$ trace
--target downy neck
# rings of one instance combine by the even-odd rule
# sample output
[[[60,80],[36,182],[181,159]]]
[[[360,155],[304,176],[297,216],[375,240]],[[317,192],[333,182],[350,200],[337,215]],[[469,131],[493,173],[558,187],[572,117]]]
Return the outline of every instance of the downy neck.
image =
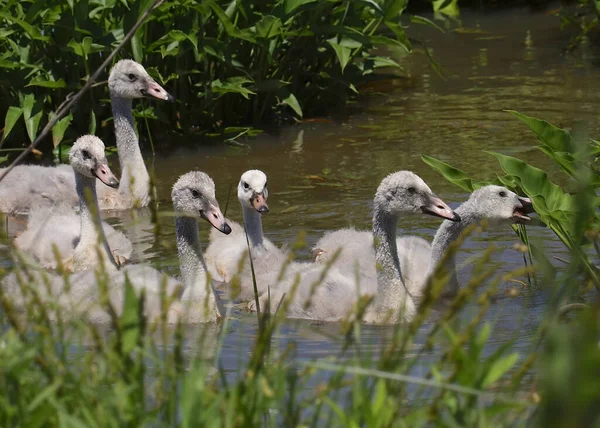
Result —
[[[414,303],[402,280],[400,264],[398,258],[396,239],[396,229],[398,217],[376,208],[373,218],[373,237],[376,245],[375,249],[377,273],[377,294],[373,303],[378,316],[384,319],[394,317],[398,315],[402,318],[411,319],[414,314]]]
[[[135,132],[132,111],[132,100],[118,97],[111,95],[111,99],[114,121],[117,148],[121,170],[121,176],[119,188],[119,193],[133,205],[137,203],[142,207],[148,203],[150,187],[149,180],[149,176],[141,153],[137,136]]]
[[[76,189],[79,200],[80,212],[80,239],[74,251],[74,261],[75,265],[85,265],[86,260],[80,260],[80,254],[82,259],[88,258],[87,253],[90,249],[95,249],[98,244],[102,245],[105,257],[108,262],[106,269],[117,269],[118,267],[113,257],[103,229],[98,205],[95,182],[95,178],[85,176],[75,172],[76,185]]]
[[[437,266],[443,258],[450,245],[460,236],[464,229],[480,219],[478,216],[474,215],[467,202],[456,209],[455,212],[459,214],[461,218],[461,222],[453,222],[449,220],[444,220],[438,229],[432,243],[431,263],[429,267],[429,275],[433,274]],[[446,272],[449,276],[448,283],[443,293],[443,296],[451,297],[457,295],[459,287],[456,269],[456,254],[454,253],[448,257],[444,266]]]
[[[251,247],[256,247],[262,245],[264,237],[263,233],[262,224],[261,214],[254,209],[246,206],[242,204],[244,224],[245,228]]]
[[[208,282],[206,264],[203,257],[199,237],[198,223],[196,219],[179,214],[176,218],[176,236],[181,275],[182,281],[185,288],[183,294],[188,298],[198,299],[206,296],[208,291],[212,296],[211,286]]]

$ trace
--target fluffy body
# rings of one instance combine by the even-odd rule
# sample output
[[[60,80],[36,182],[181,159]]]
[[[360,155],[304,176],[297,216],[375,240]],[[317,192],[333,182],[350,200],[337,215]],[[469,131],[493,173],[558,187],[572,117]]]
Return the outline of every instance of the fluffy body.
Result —
[[[147,97],[169,100],[173,98],[149,76],[143,66],[131,60],[121,60],[112,68],[109,78],[109,88],[115,128],[116,141],[121,169],[121,181],[118,189],[111,189],[101,185],[97,189],[100,210],[123,209],[146,206],[149,201],[149,176],[142,157],[137,136],[134,129],[131,104],[133,99]],[[45,167],[34,165],[18,165],[0,183],[0,211],[14,215],[24,215],[29,213],[32,207],[51,207],[64,203],[75,207],[78,200],[71,167],[66,165],[55,167]],[[5,169],[0,169],[1,174]]]
[[[396,241],[403,282],[410,293],[417,301],[421,298],[428,280],[437,264],[441,260],[449,246],[458,238],[465,228],[484,219],[488,220],[492,226],[505,226],[521,220],[515,216],[515,212],[524,208],[523,203],[529,203],[527,198],[519,198],[516,194],[501,186],[489,185],[474,191],[466,202],[456,209],[461,218],[461,222],[444,221],[439,227],[431,244],[424,239],[416,236],[398,237]],[[362,272],[375,268],[375,252],[372,232],[349,228],[327,233],[314,245],[313,252],[316,263],[327,263],[339,248],[340,253],[333,266],[358,266]],[[449,281],[444,294],[448,297],[456,295],[459,286],[456,271],[455,257],[451,257],[446,267],[449,275]]]
[[[98,214],[98,204],[95,188],[97,181],[102,181],[102,187],[116,187],[118,183],[108,166],[105,154],[105,146],[98,137],[87,135],[77,139],[70,152],[70,160],[80,207],[79,214],[75,213],[71,207],[64,204],[56,208],[45,207],[33,209],[30,215],[27,229],[15,241],[15,246],[33,257],[44,268],[56,268],[60,264],[68,270],[84,270],[93,268],[102,260],[109,266],[114,265],[113,253],[124,261],[131,256],[132,248],[131,242],[121,233],[102,223]],[[102,244],[108,232],[108,246]],[[58,259],[54,254],[54,245],[58,250]],[[96,230],[101,224],[102,230]]]
[[[317,264],[298,272],[292,272],[286,280],[277,286],[275,292],[271,294],[272,305],[276,305],[284,294],[290,294],[286,313],[288,317],[316,319],[326,321],[338,321],[351,316],[360,296],[370,296],[374,299],[363,315],[363,321],[375,323],[389,323],[406,322],[412,320],[416,313],[416,303],[403,283],[396,245],[396,228],[400,215],[412,213],[428,213],[449,218],[458,219],[453,211],[430,191],[429,187],[419,177],[410,171],[401,171],[390,175],[382,181],[375,194],[372,236],[375,236],[375,246],[362,246],[356,250],[362,251],[361,258],[366,258],[374,251],[375,257],[371,259],[371,267],[366,259],[363,270],[360,265],[335,265],[324,274],[324,267]],[[262,302],[266,305],[266,296],[262,295]],[[349,231],[344,230],[342,236]]]
[[[227,235],[220,234],[213,230],[210,235],[210,244],[205,253],[208,269],[214,279],[221,282],[220,288],[229,289],[232,296],[241,301],[247,301],[254,298],[254,286],[249,258],[251,253],[259,293],[266,292],[272,273],[278,273],[282,266],[289,258],[289,252],[284,248],[280,248],[264,237],[261,216],[269,210],[266,202],[268,197],[267,176],[260,170],[250,170],[242,174],[238,187],[238,199],[242,208],[245,227],[237,223],[228,220],[232,230],[231,234]],[[234,289],[230,286],[235,275],[239,278],[239,289]],[[246,236],[248,232],[248,242]]]
[[[195,171],[181,176],[173,187],[172,196],[176,217],[176,234],[181,273],[181,279],[171,278],[148,265],[129,265],[117,271],[99,269],[78,272],[65,277],[44,272],[38,269],[23,269],[4,278],[2,285],[4,293],[10,296],[15,309],[23,313],[30,303],[31,294],[22,292],[33,286],[53,320],[85,319],[97,324],[109,324],[111,320],[106,304],[102,304],[102,295],[106,296],[118,315],[123,307],[126,281],[139,296],[143,292],[145,296],[145,315],[151,319],[157,319],[162,313],[163,298],[162,289],[166,292],[165,296],[174,298],[167,314],[167,322],[174,323],[181,321],[190,324],[213,322],[221,318],[222,306],[207,279],[206,269],[200,246],[197,217],[201,216],[226,234],[231,231],[219,209],[214,194],[214,183],[206,174]]]
[[[59,266],[53,248],[56,246],[61,264],[68,269],[67,263],[72,260],[77,246],[80,240],[81,229],[79,215],[70,206],[63,205],[53,209],[34,209],[30,213],[26,230],[15,239],[14,244],[20,250],[33,256],[40,266],[49,269],[55,269]],[[130,259],[133,251],[132,243],[124,234],[105,222],[102,222],[102,227],[115,261],[121,265]],[[89,249],[89,256],[81,256],[87,261],[79,268],[84,269],[92,269],[96,263],[96,246]]]

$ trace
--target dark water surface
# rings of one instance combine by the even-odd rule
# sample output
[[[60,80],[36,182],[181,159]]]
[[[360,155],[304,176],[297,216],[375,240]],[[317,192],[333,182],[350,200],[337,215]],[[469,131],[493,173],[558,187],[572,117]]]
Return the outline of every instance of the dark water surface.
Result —
[[[496,161],[483,150],[493,150],[512,155],[545,169],[559,182],[564,180],[540,151],[534,149],[535,139],[532,132],[502,109],[513,109],[569,128],[583,136],[600,136],[600,121],[596,109],[600,95],[600,71],[597,53],[584,46],[575,53],[564,54],[569,38],[559,31],[559,19],[539,11],[533,14],[522,8],[487,15],[464,11],[461,17],[463,26],[474,31],[440,33],[430,28],[412,26],[410,36],[426,41],[436,59],[451,75],[444,81],[431,68],[425,55],[418,48],[408,57],[397,54],[395,59],[407,69],[411,76],[365,85],[358,103],[344,119],[325,123],[310,122],[283,130],[276,136],[264,136],[235,145],[201,146],[192,142],[147,161],[156,176],[160,200],[165,209],[169,208],[170,187],[178,176],[192,169],[203,170],[214,179],[222,208],[226,206],[227,192],[233,186],[227,216],[241,222],[241,211],[235,195],[235,187],[244,170],[256,168],[263,170],[269,178],[271,212],[263,218],[265,235],[277,244],[292,244],[300,231],[305,231],[309,248],[325,231],[351,225],[366,229],[370,226],[372,197],[381,179],[390,172],[408,168],[420,175],[438,195],[455,207],[469,196],[445,180],[421,161],[421,153],[435,156],[480,178],[491,178],[501,171]],[[516,338],[516,349],[526,351],[542,317],[546,298],[543,290],[524,290],[519,284],[503,283],[486,318],[494,325],[490,348]],[[157,264],[172,274],[178,274],[173,221],[171,217],[160,219],[160,235],[155,239],[149,218],[142,216],[140,225],[131,228],[130,213],[123,213],[110,221],[122,225],[134,240],[141,258]],[[319,325],[307,322],[288,322],[277,339],[283,345],[296,340],[297,358],[302,361],[333,355],[340,349],[337,325]],[[516,236],[508,229],[480,235],[467,241],[458,257],[458,266],[464,266],[492,243],[499,247],[492,260],[501,275],[523,265],[522,254],[513,249]],[[223,345],[220,363],[232,376],[246,360],[256,332],[256,317],[235,311]],[[399,226],[399,233],[414,234],[431,239],[441,221],[423,216],[405,219]],[[376,350],[392,336],[389,327],[363,326],[362,340]],[[554,255],[565,255],[561,245],[548,230],[529,228],[532,235],[545,241],[546,248]],[[459,280],[465,284],[471,270],[468,265],[459,270]],[[508,297],[507,290],[515,286],[520,292],[517,297]],[[416,374],[429,368],[425,357]],[[19,222],[11,219],[9,230],[19,229]],[[310,252],[307,248],[297,256],[307,259]],[[425,334],[434,320],[423,326],[421,334]],[[474,307],[465,311],[466,318],[478,309]],[[205,239],[208,226],[202,224]]]

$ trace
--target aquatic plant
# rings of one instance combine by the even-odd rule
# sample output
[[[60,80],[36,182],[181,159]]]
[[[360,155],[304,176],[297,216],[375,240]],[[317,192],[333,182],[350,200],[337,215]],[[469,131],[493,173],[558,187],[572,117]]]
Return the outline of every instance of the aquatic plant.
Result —
[[[594,140],[582,141],[574,139],[568,131],[557,127],[545,121],[524,115],[515,111],[508,111],[529,127],[535,134],[538,140],[537,148],[555,162],[562,172],[568,176],[571,190],[567,191],[553,182],[547,173],[517,158],[494,152],[487,152],[497,159],[505,175],[500,175],[492,181],[478,181],[470,178],[468,174],[444,162],[426,155],[422,156],[423,160],[446,178],[450,182],[469,192],[486,184],[500,184],[516,191],[524,193],[531,198],[535,210],[544,224],[548,226],[578,261],[577,265],[596,288],[600,289],[600,273],[595,265],[590,259],[590,249],[600,258],[600,246],[598,242],[598,232],[600,228],[600,214],[598,210],[600,203],[597,193],[600,184],[599,173],[596,162],[600,152],[600,142]],[[526,235],[521,235],[539,258],[544,258],[544,252],[532,243],[527,242]]]
[[[232,125],[255,126],[260,124],[327,113],[356,93],[358,83],[372,77],[377,67],[401,67],[389,57],[376,55],[375,48],[384,47],[411,52],[411,43],[399,21],[408,0],[346,1],[342,2],[295,0],[229,2],[210,0],[165,1],[159,6],[135,33],[124,57],[131,57],[144,65],[158,82],[168,87],[178,100],[176,107],[137,105],[136,118],[167,123],[184,132],[223,132],[234,135],[244,131]],[[33,1],[0,0],[0,19],[3,24],[0,63],[0,111],[6,111],[2,142],[9,137],[12,145],[34,140],[40,128],[68,95],[77,91],[152,3],[148,1],[123,1],[93,2],[82,0],[42,5]],[[81,103],[53,127],[53,145],[85,133],[101,133],[111,115],[106,102],[107,90],[101,81],[86,96],[87,102]],[[426,18],[412,19],[419,24],[432,24]]]

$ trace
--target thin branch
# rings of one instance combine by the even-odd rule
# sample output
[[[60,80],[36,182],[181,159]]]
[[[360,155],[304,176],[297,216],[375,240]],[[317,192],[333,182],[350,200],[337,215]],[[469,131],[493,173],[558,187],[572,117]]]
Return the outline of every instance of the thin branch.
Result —
[[[13,168],[21,162],[40,142],[51,130],[52,128],[70,109],[94,84],[103,71],[111,62],[117,54],[123,47],[130,40],[152,11],[162,4],[165,0],[154,0],[151,6],[146,10],[120,43],[111,53],[101,65],[88,80],[81,90],[68,100],[68,102],[61,104],[61,108],[59,108],[52,119],[47,124],[42,131],[37,137],[5,170],[0,177],[0,182],[11,172]]]

